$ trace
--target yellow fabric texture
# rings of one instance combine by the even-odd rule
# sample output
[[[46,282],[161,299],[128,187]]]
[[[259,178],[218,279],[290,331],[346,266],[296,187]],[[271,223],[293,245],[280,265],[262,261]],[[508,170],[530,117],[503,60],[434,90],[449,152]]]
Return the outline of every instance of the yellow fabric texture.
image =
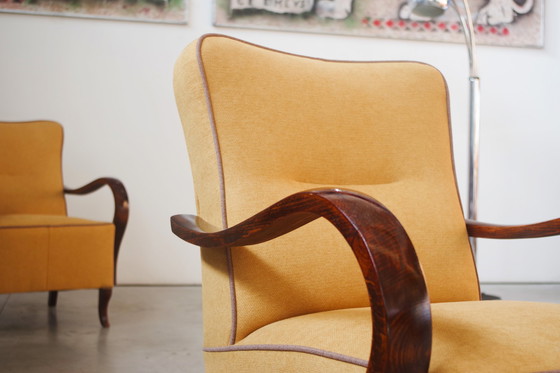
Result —
[[[0,293],[110,287],[114,286],[114,224],[67,217],[63,191],[61,170],[62,128],[57,122],[43,122],[0,123]]]
[[[0,122],[0,214],[43,214],[62,215],[66,214],[66,207],[63,192],[61,162],[63,135],[62,127],[56,122],[38,121],[40,122],[10,123]]]
[[[407,62],[374,63],[325,61],[282,53],[221,36],[208,36],[188,46],[178,60],[175,71],[175,92],[188,146],[200,216],[213,225],[222,227],[234,225],[289,194],[312,188],[335,187],[357,190],[380,200],[400,219],[414,244],[423,267],[432,302],[479,300],[479,288],[455,181],[450,140],[446,84],[440,73],[430,66]],[[230,271],[227,250],[211,252],[203,248],[204,327],[206,347],[222,346],[228,343],[232,332],[237,342],[265,325],[299,315],[368,305],[364,282],[352,253],[338,232],[324,221],[317,221],[273,241],[250,247],[232,249]]]
[[[470,372],[485,373],[523,373],[552,370],[560,368],[560,346],[557,342],[560,334],[560,305],[553,304],[507,301],[442,302],[432,305],[433,337],[432,357],[429,372],[438,373]],[[360,360],[367,365],[371,339],[371,320],[369,307],[331,311],[300,316],[276,322],[259,329],[240,341],[235,347],[246,347],[250,351],[205,352],[205,359],[211,372],[241,372],[245,373],[270,372],[294,373],[305,372],[365,372],[365,366],[342,362],[333,358],[320,357],[312,352],[282,351],[266,351],[265,348],[290,346],[336,353]]]

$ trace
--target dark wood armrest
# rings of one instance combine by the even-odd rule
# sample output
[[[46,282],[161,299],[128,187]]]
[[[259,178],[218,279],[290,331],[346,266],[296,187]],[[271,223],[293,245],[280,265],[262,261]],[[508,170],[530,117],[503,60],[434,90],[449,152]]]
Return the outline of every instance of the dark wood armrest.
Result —
[[[503,239],[526,238],[535,238],[552,236],[560,234],[560,219],[554,219],[548,221],[526,225],[506,226],[484,223],[470,220],[466,220],[468,235],[474,237]]]
[[[113,219],[113,223],[115,226],[115,241],[114,245],[115,249],[114,255],[115,265],[115,269],[121,242],[127,225],[129,213],[129,204],[127,192],[122,182],[114,178],[106,178],[97,179],[80,188],[74,189],[64,188],[64,193],[74,195],[85,195],[96,191],[104,186],[109,186],[113,194],[115,209]]]
[[[404,229],[393,214],[380,203],[369,197],[353,192],[335,189],[305,191],[289,196],[241,223],[219,232],[206,232],[199,228],[197,216],[177,215],[171,218],[172,231],[179,237],[195,245],[211,248],[252,245],[276,238],[321,217],[331,222],[347,241],[359,263],[366,283],[371,307],[373,326],[371,353],[367,372],[427,372],[431,353],[431,316],[429,299],[421,268],[414,248]]]

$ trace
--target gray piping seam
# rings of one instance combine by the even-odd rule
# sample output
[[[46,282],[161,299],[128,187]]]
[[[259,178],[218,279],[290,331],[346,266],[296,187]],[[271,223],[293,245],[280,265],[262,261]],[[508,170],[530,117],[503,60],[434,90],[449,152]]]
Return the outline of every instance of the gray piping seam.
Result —
[[[217,131],[212,103],[210,95],[207,77],[202,59],[202,44],[206,37],[204,36],[199,39],[197,47],[197,60],[202,78],[203,85],[210,123],[219,173],[220,194],[222,213],[222,223],[223,229],[228,228],[226,209],[225,188],[225,184],[222,157]],[[237,331],[237,305],[234,280],[233,265],[231,247],[226,249],[231,305],[231,314],[232,320],[230,340],[229,342],[232,346],[235,342]]]
[[[51,250],[52,228],[47,226],[46,231],[47,229],[47,270],[45,275],[45,287],[49,287],[50,279],[49,273],[50,271],[48,269],[52,268],[51,267]]]
[[[114,225],[111,223],[104,223],[100,222],[102,223],[95,223],[77,224],[73,224],[51,225],[46,224],[40,225],[27,225],[29,226],[21,225],[17,225],[11,226],[7,225],[3,226],[0,226],[0,229],[20,229],[43,228],[58,228],[81,227],[94,227],[101,226]]]
[[[246,351],[275,351],[294,352],[305,353],[314,355],[343,362],[366,367],[368,366],[368,361],[361,359],[341,354],[323,350],[316,348],[293,345],[255,344],[257,345],[236,345],[223,347],[207,348],[202,349],[205,352],[223,352]]]

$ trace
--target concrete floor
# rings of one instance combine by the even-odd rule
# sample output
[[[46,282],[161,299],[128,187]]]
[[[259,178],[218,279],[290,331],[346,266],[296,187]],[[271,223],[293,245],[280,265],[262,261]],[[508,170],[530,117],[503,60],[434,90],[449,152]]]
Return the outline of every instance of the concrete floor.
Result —
[[[0,294],[0,373],[11,373],[111,373],[115,372],[154,373],[160,372],[171,373],[196,373],[203,372],[201,348],[202,342],[201,292],[199,287],[119,287],[115,289],[110,306],[110,319],[112,326],[108,329],[101,328],[97,319],[97,292],[92,290],[60,292],[57,309],[49,312],[46,293],[29,293],[5,295]],[[494,295],[499,295],[504,299],[542,301],[560,303],[560,284],[552,285],[482,285],[483,292]]]
[[[50,313],[47,304],[47,293],[23,293],[0,296],[0,373],[110,373],[203,372],[201,347],[202,343],[201,291],[199,286],[187,287],[116,287],[109,308],[111,327],[107,329],[101,328],[97,316],[97,290],[87,290],[60,292],[56,310]]]

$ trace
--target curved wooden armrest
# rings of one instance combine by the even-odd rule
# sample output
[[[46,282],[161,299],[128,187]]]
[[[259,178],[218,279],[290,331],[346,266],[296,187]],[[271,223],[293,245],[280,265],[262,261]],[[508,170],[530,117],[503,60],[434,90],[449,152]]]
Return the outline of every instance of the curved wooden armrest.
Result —
[[[503,239],[526,238],[535,238],[552,236],[560,234],[560,219],[554,219],[543,222],[526,225],[506,226],[484,223],[470,220],[466,220],[468,235],[474,237]]]
[[[79,188],[75,189],[64,188],[64,193],[75,195],[82,195],[94,192],[104,186],[109,186],[113,194],[115,209],[113,219],[113,223],[115,226],[115,241],[114,245],[115,249],[114,255],[115,265],[117,260],[120,246],[127,225],[129,213],[129,204],[127,192],[122,182],[117,179],[105,177],[97,179]]]
[[[241,223],[219,232],[205,232],[199,228],[196,216],[176,215],[171,218],[172,231],[179,237],[195,245],[211,248],[252,245],[278,237],[321,217],[332,223],[348,242],[359,264],[366,282],[372,312],[373,332],[370,358],[367,372],[427,372],[431,353],[431,315],[428,295],[421,268],[414,248],[404,229],[393,214],[381,204],[373,199],[357,193],[335,189],[305,191],[289,196]]]

